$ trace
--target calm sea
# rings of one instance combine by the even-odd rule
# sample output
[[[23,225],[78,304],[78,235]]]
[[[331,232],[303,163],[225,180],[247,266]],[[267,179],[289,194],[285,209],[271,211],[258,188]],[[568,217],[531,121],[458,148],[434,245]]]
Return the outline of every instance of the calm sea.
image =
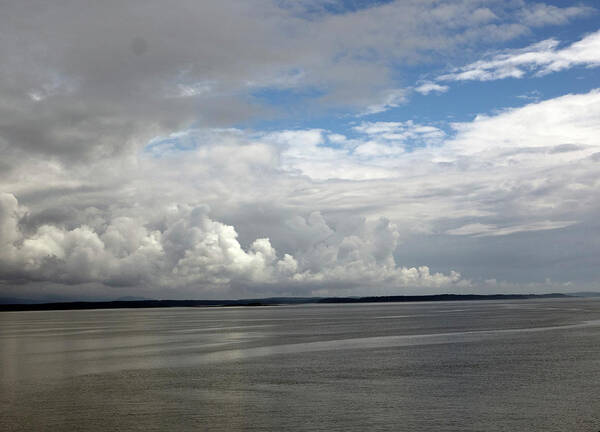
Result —
[[[0,313],[0,431],[455,431],[521,431],[600,432],[600,300],[559,300],[549,300],[251,307],[25,312]]]

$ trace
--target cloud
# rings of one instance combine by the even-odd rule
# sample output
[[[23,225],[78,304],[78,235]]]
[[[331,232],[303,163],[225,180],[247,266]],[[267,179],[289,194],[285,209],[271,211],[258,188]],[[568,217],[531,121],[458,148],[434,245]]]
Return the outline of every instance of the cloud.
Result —
[[[503,236],[522,232],[535,231],[551,230],[563,228],[577,223],[573,221],[540,221],[524,225],[511,226],[505,227],[499,227],[495,225],[491,225],[478,223],[465,225],[451,230],[446,231],[446,234],[455,235],[470,235],[478,237],[493,236]]]
[[[446,133],[435,126],[417,124],[410,120],[405,122],[363,122],[353,127],[353,131],[361,135],[357,138],[349,138],[340,134],[328,134],[323,130],[318,129],[294,131],[282,131],[266,134],[260,138],[283,149],[280,156],[284,168],[291,171],[296,171],[318,180],[331,179],[364,180],[397,177],[396,169],[399,156],[410,152],[415,148],[440,145]]]
[[[483,254],[474,243],[485,242],[485,251],[496,250],[498,237],[517,242],[506,255],[529,248],[518,236],[450,236],[443,233],[476,224],[492,228],[553,226],[570,220],[578,223],[562,228],[528,231],[549,240],[567,230],[591,230],[597,213],[598,125],[597,91],[554,99],[452,125],[422,121],[360,121],[354,114],[382,112],[405,103],[404,68],[410,68],[527,34],[532,26],[558,23],[579,15],[571,8],[533,8],[522,2],[472,1],[395,1],[347,9],[342,2],[221,1],[209,2],[184,1],[168,8],[162,1],[109,2],[87,4],[69,1],[47,7],[39,1],[6,3],[0,16],[2,63],[0,70],[0,231],[0,281],[2,293],[46,286],[56,292],[92,289],[98,293],[144,292],[148,296],[228,297],[269,294],[431,292],[477,288],[466,269],[484,278],[511,279],[513,273],[493,259],[470,268]],[[312,128],[253,130],[234,126],[279,118],[276,98],[261,94],[292,94],[290,113],[344,112],[352,122],[339,130]],[[553,61],[515,66],[539,72],[566,63],[588,65],[595,46],[591,35],[575,45],[533,48],[534,58],[548,52]],[[439,262],[440,252],[419,255],[421,250],[461,237],[463,250],[451,264]],[[580,281],[590,275],[585,258],[569,256],[574,267],[562,277]],[[421,92],[443,91],[440,82],[421,84]],[[544,281],[546,269],[536,270],[533,262],[531,275]],[[586,242],[586,257],[595,257],[595,246]],[[560,253],[544,247],[548,263]]]
[[[576,42],[563,48],[559,48],[559,42],[554,39],[548,39],[525,48],[497,54],[488,59],[475,62],[437,78],[443,81],[463,81],[470,80],[487,81],[508,78],[521,78],[530,74],[543,75],[571,68],[577,66],[596,67],[600,66],[600,31],[588,35]]]
[[[100,160],[78,170],[32,160],[23,169],[40,172],[40,177],[5,177],[4,187],[11,191],[0,198],[0,273],[5,287],[24,283],[85,284],[145,290],[146,295],[201,296],[211,297],[274,294],[306,295],[363,292],[434,292],[442,290],[476,290],[483,279],[511,280],[516,271],[509,257],[534,247],[522,234],[537,236],[537,244],[554,241],[570,229],[569,241],[585,241],[597,214],[598,174],[600,91],[568,95],[452,125],[452,135],[432,125],[404,122],[360,122],[346,135],[318,129],[263,132],[234,129],[193,129],[152,141],[145,153],[121,161],[119,166]],[[550,274],[559,281],[591,278],[574,249],[556,250],[549,246],[542,252],[523,256],[526,263],[533,256],[545,256],[545,263],[569,255],[573,268],[561,277],[551,268],[536,270],[533,262],[527,276],[543,280]],[[433,247],[438,241],[462,240],[446,250],[461,250],[446,263],[439,261],[445,249]],[[480,262],[481,257],[493,253],[507,257]],[[595,256],[594,244],[585,245],[586,256]],[[501,238],[511,242],[509,250],[495,242]],[[480,275],[479,283],[469,273]]]
[[[380,113],[399,106],[406,101],[406,92],[402,89],[395,89],[386,91],[380,102],[370,105],[361,113],[360,112],[359,116],[363,116],[375,114]]]
[[[293,286],[305,293],[307,288],[319,285],[321,291],[331,284],[345,284],[347,289],[380,284],[384,287],[437,288],[455,285],[464,287],[470,284],[455,271],[448,274],[432,273],[427,266],[409,268],[397,266],[393,254],[398,244],[397,228],[386,219],[374,221],[357,220],[352,226],[331,227],[319,213],[312,213],[306,218],[295,216],[287,226],[298,230],[298,236],[321,232],[296,251],[295,256],[277,253],[268,238],[256,238],[246,250],[240,245],[235,227],[210,219],[206,207],[172,209],[163,224],[162,229],[150,229],[146,221],[121,216],[112,218],[101,231],[85,225],[70,229],[44,224],[28,235],[18,229],[18,215],[28,211],[20,207],[13,195],[4,193],[0,197],[0,219],[2,252],[0,266],[6,275],[37,281],[51,281],[55,283],[78,284],[97,282],[108,285],[123,286],[144,284],[160,288],[195,287],[196,293],[226,292],[233,286],[272,286],[276,288]]]
[[[574,6],[562,8],[555,6],[542,3],[537,3],[533,4],[527,5],[520,11],[524,23],[534,26],[553,25],[557,25],[564,24],[573,18],[589,14],[593,14],[597,11],[591,7],[581,6]]]
[[[456,153],[464,155],[486,152],[501,152],[506,158],[498,160],[496,164],[506,164],[514,161],[532,158],[531,162],[550,163],[563,163],[572,159],[584,157],[593,153],[598,143],[594,135],[600,132],[597,120],[600,109],[600,90],[596,89],[584,94],[570,94],[548,100],[530,104],[520,108],[509,109],[496,116],[478,116],[471,122],[453,124],[454,129],[458,132],[456,137],[448,143]],[[531,153],[529,149],[548,150],[550,155],[542,159],[537,155]],[[575,147],[557,147],[575,143]],[[571,151],[565,152],[555,151],[560,148]]]
[[[415,65],[485,40],[493,43],[526,34],[531,14],[573,17],[573,8],[532,9],[524,4],[466,0],[377,2],[366,7],[347,8],[344,2],[302,2],[298,5],[277,1],[244,2],[231,0],[209,3],[186,0],[167,6],[161,0],[119,2],[111,0],[91,5],[69,0],[48,8],[43,1],[5,3],[0,19],[3,66],[0,72],[0,144],[6,164],[13,166],[32,154],[63,163],[130,157],[150,139],[195,125],[212,128],[226,127],[273,114],[272,100],[253,97],[261,90],[287,89],[307,96],[295,99],[294,109],[325,110],[333,107],[356,113],[377,113],[397,106],[405,101],[397,64]]]
[[[431,82],[425,82],[414,88],[416,89],[414,90],[424,95],[428,95],[428,94],[433,92],[438,93],[443,93],[447,91],[448,91],[449,87],[447,86]]]

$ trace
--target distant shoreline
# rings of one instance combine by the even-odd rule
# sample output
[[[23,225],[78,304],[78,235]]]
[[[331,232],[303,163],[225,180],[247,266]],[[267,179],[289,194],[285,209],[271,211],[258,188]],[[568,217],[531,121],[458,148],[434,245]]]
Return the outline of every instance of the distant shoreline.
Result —
[[[279,297],[255,299],[223,300],[161,300],[87,301],[28,304],[8,304],[0,305],[0,312],[19,311],[79,310],[103,309],[140,308],[198,307],[270,306],[302,304],[337,304],[360,303],[387,303],[410,302],[461,301],[543,299],[560,298],[576,298],[578,297],[560,293],[552,293],[550,294],[494,294],[490,295],[460,294],[447,294],[412,296],[379,296],[357,297],[309,297],[305,298],[289,297]]]

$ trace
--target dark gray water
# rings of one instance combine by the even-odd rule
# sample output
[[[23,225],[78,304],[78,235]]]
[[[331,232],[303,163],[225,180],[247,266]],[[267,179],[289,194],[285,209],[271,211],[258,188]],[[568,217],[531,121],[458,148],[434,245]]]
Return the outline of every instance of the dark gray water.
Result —
[[[517,301],[287,306],[275,307],[19,312],[0,314],[0,431],[188,431],[285,431],[289,430],[310,431],[600,431],[600,300],[531,300]]]

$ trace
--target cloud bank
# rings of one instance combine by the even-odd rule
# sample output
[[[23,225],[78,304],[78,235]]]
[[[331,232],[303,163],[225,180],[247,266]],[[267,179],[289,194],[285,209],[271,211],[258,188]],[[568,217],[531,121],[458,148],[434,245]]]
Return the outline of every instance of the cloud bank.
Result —
[[[0,256],[0,271],[6,276],[21,279],[69,284],[97,282],[111,286],[136,286],[141,284],[165,291],[183,287],[207,295],[230,294],[229,288],[259,289],[276,292],[283,287],[298,286],[303,293],[307,287],[327,292],[326,287],[332,284],[341,286],[347,291],[357,287],[373,287],[377,284],[416,288],[434,288],[452,286],[465,287],[471,284],[454,271],[449,274],[432,273],[427,266],[409,268],[397,266],[393,254],[398,244],[397,227],[384,218],[371,222],[358,219],[352,229],[330,227],[318,212],[312,213],[305,219],[297,215],[287,222],[297,236],[306,237],[307,241],[296,250],[296,255],[278,254],[267,238],[256,238],[245,250],[240,244],[235,227],[210,219],[206,207],[170,209],[160,222],[161,229],[149,229],[149,222],[124,216],[114,217],[100,229],[85,225],[72,229],[44,224],[28,235],[19,229],[19,219],[27,212],[11,194],[3,193],[0,198],[0,242],[2,249]]]
[[[399,258],[416,238],[454,237],[497,238],[532,232],[558,232],[572,226],[589,226],[599,208],[594,197],[598,187],[600,90],[584,94],[564,96],[452,126],[456,132],[450,136],[435,127],[406,122],[364,122],[356,126],[354,138],[319,130],[254,133],[233,129],[194,130],[154,142],[114,178],[98,183],[97,169],[109,175],[101,160],[88,171],[75,172],[57,167],[40,179],[12,183],[15,193],[3,193],[0,202],[0,268],[5,285],[30,281],[67,284],[97,283],[111,287],[145,286],[150,292],[210,296],[262,293],[345,293],[368,289],[372,292],[428,292],[471,290],[496,286],[461,276],[461,268],[433,271],[427,263],[405,266]]]

